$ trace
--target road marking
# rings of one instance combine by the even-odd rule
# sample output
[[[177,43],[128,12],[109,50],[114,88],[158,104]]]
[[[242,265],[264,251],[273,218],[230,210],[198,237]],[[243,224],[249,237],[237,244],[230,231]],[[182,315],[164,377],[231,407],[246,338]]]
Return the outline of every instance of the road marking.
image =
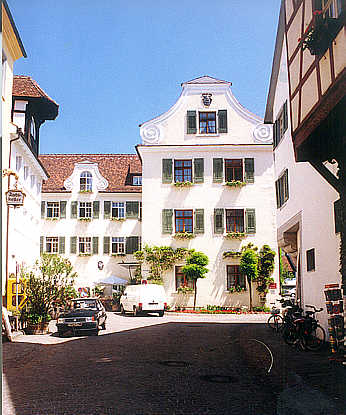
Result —
[[[274,359],[273,360],[273,355],[269,347],[264,343],[263,342],[256,339],[250,339],[248,340],[253,340],[265,346],[269,352],[271,356],[271,364],[267,373],[271,373],[270,372],[272,368]]]

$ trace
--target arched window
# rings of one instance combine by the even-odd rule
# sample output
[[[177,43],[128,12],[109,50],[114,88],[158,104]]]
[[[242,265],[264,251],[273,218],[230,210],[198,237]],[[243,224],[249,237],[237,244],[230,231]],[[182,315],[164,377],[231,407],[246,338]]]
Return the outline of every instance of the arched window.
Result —
[[[86,171],[85,171],[81,173],[80,178],[80,191],[92,192],[92,174]]]

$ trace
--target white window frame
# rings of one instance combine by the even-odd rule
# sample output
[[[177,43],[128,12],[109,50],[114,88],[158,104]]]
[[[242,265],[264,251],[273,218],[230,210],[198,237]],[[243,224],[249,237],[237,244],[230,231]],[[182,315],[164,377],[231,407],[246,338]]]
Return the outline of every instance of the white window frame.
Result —
[[[25,179],[26,181],[29,176],[29,166],[24,166],[24,181]]]
[[[83,192],[92,192],[92,175],[91,173],[87,171],[83,171],[80,175],[80,191]]]
[[[45,240],[45,252],[47,253],[54,254],[58,254],[59,252],[59,237],[46,237]],[[50,246],[50,249],[48,249],[48,246]]]
[[[125,202],[112,202],[111,209],[111,218],[120,219],[125,219],[125,209],[126,205]],[[113,209],[118,211],[117,215],[113,215]]]
[[[91,254],[92,252],[92,238],[90,237],[79,237],[78,240],[78,250],[79,254]]]
[[[46,205],[46,217],[49,218],[59,218],[60,216],[60,203],[58,202],[47,202]],[[49,210],[51,210],[51,215],[47,214],[49,213]]]
[[[18,173],[21,169],[23,160],[22,156],[16,156],[16,170]]]
[[[112,237],[111,240],[111,254],[125,254],[125,237]]]
[[[79,202],[79,209],[78,214],[79,218],[92,218],[93,210],[92,202]],[[83,215],[80,213],[84,211],[84,215]]]
[[[142,176],[133,176],[133,185],[136,186],[142,186]]]

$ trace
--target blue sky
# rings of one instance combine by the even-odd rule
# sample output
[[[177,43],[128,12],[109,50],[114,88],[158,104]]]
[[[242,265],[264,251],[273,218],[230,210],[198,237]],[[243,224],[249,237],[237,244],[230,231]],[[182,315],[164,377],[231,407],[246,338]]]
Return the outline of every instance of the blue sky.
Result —
[[[231,81],[233,93],[241,104],[256,114],[263,117],[268,89],[280,4],[280,0],[216,0],[212,2],[204,0],[133,0],[129,1],[111,0],[94,1],[88,0],[7,0],[28,56],[16,61],[14,73],[32,76],[47,93],[60,105],[58,118],[54,121],[47,121],[41,128],[41,153],[134,153],[134,146],[140,142],[139,124],[167,111],[175,102],[181,91],[180,83],[204,75]]]

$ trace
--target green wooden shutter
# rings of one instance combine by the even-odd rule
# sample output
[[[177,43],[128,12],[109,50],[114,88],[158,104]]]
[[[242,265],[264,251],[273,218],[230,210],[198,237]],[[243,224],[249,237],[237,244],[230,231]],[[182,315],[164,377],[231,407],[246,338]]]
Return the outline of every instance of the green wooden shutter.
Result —
[[[92,237],[92,254],[95,255],[93,254],[98,254],[99,248],[99,238],[97,237]]]
[[[103,241],[103,253],[105,254],[109,254],[110,252],[110,237],[108,236],[104,236]]]
[[[248,183],[254,183],[254,158],[245,158],[245,181]]]
[[[172,159],[162,159],[162,183],[172,183],[173,179],[173,163]]]
[[[277,127],[278,121],[276,120],[273,125],[273,147],[275,148],[277,145],[278,138],[277,131]]]
[[[287,100],[286,100],[283,106],[283,131],[284,133],[287,129],[288,125],[288,117],[287,104]]]
[[[224,209],[217,208],[215,209],[214,210],[214,233],[219,234],[223,234],[224,232]]]
[[[223,182],[223,159],[221,158],[214,158],[213,161],[213,182]]]
[[[256,232],[256,226],[255,209],[251,209],[253,208],[249,209],[246,209],[246,233],[251,234],[257,233]]]
[[[126,201],[126,217],[129,218],[138,218],[139,216],[139,202],[137,201]]]
[[[218,113],[218,132],[221,133],[227,133],[228,129],[227,128],[227,110],[219,110]]]
[[[163,209],[162,212],[162,233],[165,234],[172,234],[173,230],[173,225],[172,221],[173,217],[173,210],[171,209]]]
[[[194,160],[194,183],[203,183],[204,181],[204,159],[202,158],[197,158],[195,159]]]
[[[46,203],[45,201],[41,201],[41,217],[42,219],[45,218],[46,210]]]
[[[72,201],[71,204],[71,219],[76,219],[77,217],[78,202],[76,201]]]
[[[65,201],[60,201],[60,218],[66,218],[66,208],[67,202]]]
[[[59,254],[65,254],[65,237],[61,236],[63,237],[59,237]]]
[[[334,215],[335,229],[335,233],[337,233],[341,232],[343,220],[342,215],[342,208],[341,201],[339,198],[338,200],[334,202]]]
[[[132,254],[137,251],[139,250],[139,237],[137,236],[131,236],[126,238],[126,254]]]
[[[279,189],[280,191],[279,186],[279,180],[276,180],[275,184],[276,194],[276,198],[277,208],[281,207],[280,206],[280,200]]]
[[[199,234],[203,234],[204,232],[204,209],[196,209],[194,213],[194,233]]]
[[[142,220],[142,202],[139,202],[139,219]]]
[[[40,236],[40,253],[41,255],[44,251],[44,236]]]
[[[94,219],[98,219],[99,218],[100,202],[98,201],[93,201],[93,217]]]
[[[111,202],[109,201],[104,201],[104,219],[110,219],[111,209]]]
[[[187,134],[196,134],[197,132],[196,112],[197,111],[187,111]]]
[[[287,201],[289,197],[289,190],[288,173],[288,169],[286,169],[284,175],[284,190],[285,200],[283,201]]]
[[[71,237],[70,238],[70,253],[72,254],[76,254],[77,252],[77,237],[75,236]]]

